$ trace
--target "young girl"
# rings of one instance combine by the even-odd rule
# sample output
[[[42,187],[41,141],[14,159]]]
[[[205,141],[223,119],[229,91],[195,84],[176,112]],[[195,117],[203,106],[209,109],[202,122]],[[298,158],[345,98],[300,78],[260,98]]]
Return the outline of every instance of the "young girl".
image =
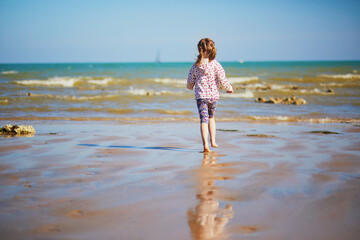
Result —
[[[216,54],[215,42],[208,38],[199,40],[198,47],[199,54],[195,63],[191,68],[188,75],[187,84],[187,88],[191,90],[195,87],[195,97],[200,118],[200,129],[204,150],[204,152],[211,152],[209,148],[208,139],[209,131],[210,134],[211,147],[218,147],[215,140],[215,135],[216,129],[214,115],[217,102],[219,98],[219,89],[221,85],[226,89],[227,93],[233,93],[233,89],[225,76],[225,72],[219,62],[215,60]]]

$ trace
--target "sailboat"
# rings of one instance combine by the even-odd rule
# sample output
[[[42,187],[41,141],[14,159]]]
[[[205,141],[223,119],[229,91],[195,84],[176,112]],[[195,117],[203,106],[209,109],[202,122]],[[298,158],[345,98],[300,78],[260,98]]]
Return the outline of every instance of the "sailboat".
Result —
[[[158,49],[156,58],[155,62],[157,63],[161,63],[160,58],[160,49]]]

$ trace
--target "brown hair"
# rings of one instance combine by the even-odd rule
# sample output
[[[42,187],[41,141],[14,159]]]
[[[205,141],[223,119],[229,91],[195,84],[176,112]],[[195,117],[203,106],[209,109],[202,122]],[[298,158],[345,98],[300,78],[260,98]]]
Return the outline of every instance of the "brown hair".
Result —
[[[205,55],[206,56],[209,58],[209,62],[210,61],[214,60],[216,56],[216,52],[215,43],[214,41],[208,38],[204,38],[200,40],[197,46],[198,46],[199,55],[197,56],[197,60],[195,64],[198,65],[200,64],[202,57],[203,59]]]

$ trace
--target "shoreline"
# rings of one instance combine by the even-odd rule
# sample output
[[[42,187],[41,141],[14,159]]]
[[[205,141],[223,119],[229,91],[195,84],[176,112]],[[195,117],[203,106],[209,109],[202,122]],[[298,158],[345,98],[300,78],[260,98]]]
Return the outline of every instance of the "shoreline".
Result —
[[[161,122],[165,123],[178,122],[196,122],[200,121],[198,117],[172,117],[167,117],[0,117],[0,121],[57,121],[92,122],[109,122],[121,122],[126,124],[139,123],[159,123]],[[287,116],[282,116],[279,115],[275,116],[252,116],[230,117],[216,117],[216,122],[239,122],[278,123],[321,123],[325,124],[330,123],[360,123],[360,118],[350,118],[319,117]]]

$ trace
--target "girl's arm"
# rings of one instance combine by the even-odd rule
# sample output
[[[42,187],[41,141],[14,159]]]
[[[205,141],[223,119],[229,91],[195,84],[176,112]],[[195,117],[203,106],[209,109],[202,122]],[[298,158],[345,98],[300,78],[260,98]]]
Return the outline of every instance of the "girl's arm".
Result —
[[[224,69],[223,68],[220,63],[216,61],[216,66],[215,64],[216,70],[216,78],[218,82],[222,86],[223,86],[228,93],[232,93],[233,91],[233,89],[231,85],[227,79],[225,73]]]
[[[195,65],[193,65],[190,70],[188,75],[187,84],[187,88],[191,90],[193,90],[195,83]]]

